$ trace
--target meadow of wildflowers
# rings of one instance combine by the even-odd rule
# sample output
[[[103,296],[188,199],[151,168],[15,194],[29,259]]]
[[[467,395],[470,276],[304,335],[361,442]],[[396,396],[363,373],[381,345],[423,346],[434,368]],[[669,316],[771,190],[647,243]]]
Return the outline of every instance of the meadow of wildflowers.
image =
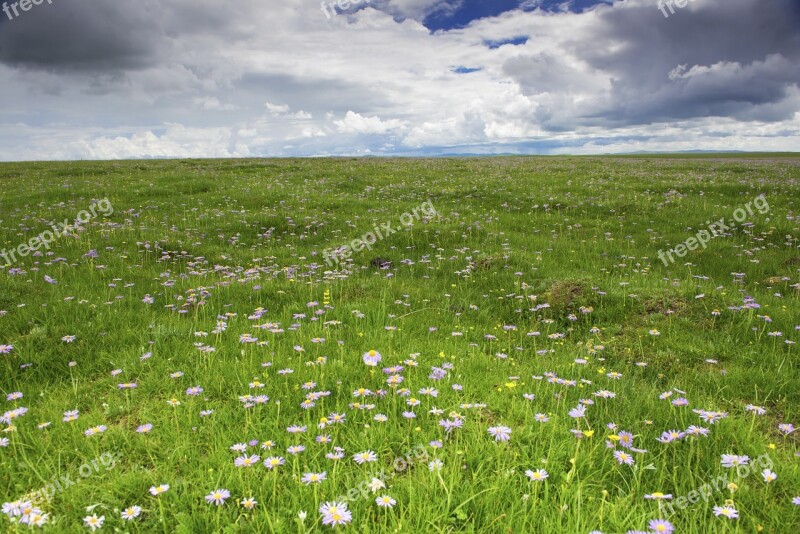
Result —
[[[779,533],[800,531],[800,388],[800,167],[794,159],[656,158],[508,158],[493,159],[184,161],[0,164],[0,248],[20,244],[100,198],[115,206],[110,216],[75,222],[60,240],[0,270],[0,532],[352,532]],[[668,266],[656,256],[705,228],[708,220],[762,194],[771,212],[743,222]],[[420,219],[332,267],[322,252],[424,203],[436,205],[436,216]],[[113,469],[91,463],[113,455]]]

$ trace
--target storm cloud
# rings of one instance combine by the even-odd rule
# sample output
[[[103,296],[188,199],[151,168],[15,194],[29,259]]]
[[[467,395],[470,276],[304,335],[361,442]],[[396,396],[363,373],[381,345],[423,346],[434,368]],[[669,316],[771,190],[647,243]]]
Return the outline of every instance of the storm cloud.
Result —
[[[644,150],[786,150],[800,146],[800,6],[792,0],[695,0],[665,18],[655,0],[505,1],[488,4],[474,0],[367,0],[327,11],[315,0],[242,0],[225,4],[209,0],[118,0],[112,3],[83,0],[48,0],[11,19],[0,11],[0,160],[193,156],[247,156],[478,153],[584,153]]]

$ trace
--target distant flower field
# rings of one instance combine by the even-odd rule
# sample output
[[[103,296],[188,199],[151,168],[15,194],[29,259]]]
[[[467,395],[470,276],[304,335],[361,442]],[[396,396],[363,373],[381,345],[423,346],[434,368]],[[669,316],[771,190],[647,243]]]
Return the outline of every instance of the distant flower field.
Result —
[[[785,533],[800,532],[800,272],[800,164],[792,159],[656,158],[512,158],[397,160],[371,159],[31,163],[0,166],[0,532],[244,532]],[[349,255],[327,263],[322,252],[344,246]],[[45,241],[34,239],[59,222],[62,228]],[[360,237],[382,227],[388,230],[366,244]],[[660,250],[677,251],[672,262],[658,260]],[[758,197],[769,209],[743,210]],[[700,230],[709,242],[690,247]]]

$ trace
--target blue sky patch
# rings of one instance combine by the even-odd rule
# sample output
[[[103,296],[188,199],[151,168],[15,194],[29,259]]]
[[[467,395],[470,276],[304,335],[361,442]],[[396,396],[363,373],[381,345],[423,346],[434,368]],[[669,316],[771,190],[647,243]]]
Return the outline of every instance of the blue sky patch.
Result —
[[[452,72],[459,74],[467,74],[480,71],[482,69],[480,68],[472,68],[461,66],[460,66],[452,68]]]
[[[610,4],[613,0],[541,0],[537,1],[525,0],[464,0],[462,5],[455,11],[439,10],[426,17],[423,23],[431,32],[464,28],[474,21],[482,18],[498,16],[505,12],[519,9],[530,11],[538,8],[547,11],[562,11],[565,4],[567,4],[570,12],[579,12],[599,4]]]
[[[522,36],[506,39],[493,41],[491,40],[485,40],[483,43],[491,49],[495,49],[500,47],[504,45],[512,45],[517,46],[526,44],[528,40],[528,36]]]

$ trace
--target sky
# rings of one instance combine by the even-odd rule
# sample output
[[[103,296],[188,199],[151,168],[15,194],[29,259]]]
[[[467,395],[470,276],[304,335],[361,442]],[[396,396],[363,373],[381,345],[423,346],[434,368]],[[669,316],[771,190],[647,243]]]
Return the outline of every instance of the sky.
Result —
[[[586,154],[701,150],[800,151],[800,0],[686,0],[686,6],[670,8],[657,0],[362,0],[348,4],[315,0],[37,0],[25,10],[14,0],[0,10],[0,161],[207,157],[364,156],[428,156],[458,154]]]

